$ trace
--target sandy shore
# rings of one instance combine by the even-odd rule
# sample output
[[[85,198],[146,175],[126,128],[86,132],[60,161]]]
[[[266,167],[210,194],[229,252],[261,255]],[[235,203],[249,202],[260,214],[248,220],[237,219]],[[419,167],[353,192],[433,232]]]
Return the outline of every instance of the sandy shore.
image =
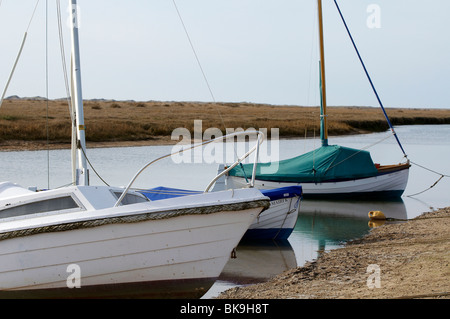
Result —
[[[353,299],[442,298],[450,299],[450,207],[424,214],[407,222],[389,221],[381,226],[374,228],[366,237],[348,243],[345,247],[327,252],[315,260],[303,266],[285,272],[264,283],[230,289],[219,295],[219,299],[339,299]]]

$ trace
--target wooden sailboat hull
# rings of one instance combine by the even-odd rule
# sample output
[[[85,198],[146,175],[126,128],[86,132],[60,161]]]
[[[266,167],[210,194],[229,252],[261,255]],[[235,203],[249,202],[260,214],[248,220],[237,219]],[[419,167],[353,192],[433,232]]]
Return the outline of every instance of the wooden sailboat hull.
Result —
[[[279,182],[259,180],[255,180],[255,187],[262,189],[269,189],[288,186],[301,185],[303,189],[303,198],[330,199],[349,199],[347,198],[379,199],[400,197],[403,193],[407,185],[409,173],[409,164],[403,164],[401,165],[391,166],[388,171],[380,169],[377,175],[365,178],[344,180],[324,181],[319,183],[307,182],[298,183],[286,182]],[[232,176],[227,176],[228,183],[232,183],[235,187],[241,187],[247,183],[244,178]]]

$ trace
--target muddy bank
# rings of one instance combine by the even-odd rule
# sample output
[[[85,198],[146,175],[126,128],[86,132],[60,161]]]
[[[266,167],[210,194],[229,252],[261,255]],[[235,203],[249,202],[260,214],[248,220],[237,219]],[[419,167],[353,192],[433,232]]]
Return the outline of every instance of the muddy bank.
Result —
[[[70,142],[50,142],[43,140],[32,141],[16,140],[11,140],[9,141],[4,141],[0,142],[0,151],[27,151],[50,150],[70,149],[71,146]],[[164,145],[175,145],[178,141],[171,140],[170,137],[162,136],[161,137],[157,137],[148,140],[128,141],[116,141],[94,142],[87,142],[86,144],[88,149],[95,148],[127,147],[147,146]]]
[[[285,272],[264,283],[230,289],[221,294],[218,298],[239,299],[357,299],[434,298],[450,298],[450,208],[445,208],[438,211],[427,213],[406,222],[387,222],[383,225],[375,228],[364,238],[350,242],[345,247],[325,253],[315,260],[303,266]]]

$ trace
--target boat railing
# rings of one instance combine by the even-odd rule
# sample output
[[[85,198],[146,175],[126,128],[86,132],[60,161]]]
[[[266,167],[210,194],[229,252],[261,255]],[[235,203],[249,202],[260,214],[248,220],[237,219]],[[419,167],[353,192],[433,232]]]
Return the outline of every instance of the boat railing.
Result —
[[[238,165],[254,152],[256,151],[253,168],[252,178],[250,183],[250,187],[254,186],[255,175],[259,154],[259,150],[260,146],[264,140],[264,133],[260,131],[250,131],[242,131],[229,134],[219,137],[201,143],[195,144],[189,147],[183,147],[182,149],[160,157],[153,160],[144,165],[134,176],[130,181],[125,189],[119,198],[114,206],[116,207],[120,205],[123,199],[126,195],[140,174],[150,166],[155,163],[163,159],[182,153],[186,151],[212,143],[221,141],[238,136],[243,135],[256,135],[257,138],[256,145],[254,146],[247,152],[242,156],[237,159],[233,164],[229,166],[214,178],[207,186],[204,191],[206,194],[218,179],[224,175],[229,171]]]

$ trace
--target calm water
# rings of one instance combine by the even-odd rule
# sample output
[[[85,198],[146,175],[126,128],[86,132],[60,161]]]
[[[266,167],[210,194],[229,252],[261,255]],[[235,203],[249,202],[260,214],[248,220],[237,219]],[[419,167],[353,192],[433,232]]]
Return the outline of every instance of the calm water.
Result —
[[[397,202],[347,202],[303,201],[297,223],[293,233],[286,242],[262,242],[241,244],[237,249],[237,259],[232,259],[227,265],[220,279],[203,298],[210,298],[229,287],[262,281],[287,269],[302,265],[307,261],[315,259],[321,252],[339,247],[347,241],[367,234],[370,229],[367,213],[372,210],[380,210],[390,217],[405,219],[415,217],[424,212],[450,205],[450,178],[445,177],[433,188],[421,194],[411,197],[407,196],[427,189],[436,182],[439,176],[414,164],[419,164],[442,174],[450,175],[450,125],[421,126],[399,126],[396,131],[409,158],[413,163],[407,188],[401,200]],[[70,153],[67,149],[54,151],[12,152],[0,152],[0,181],[12,181],[23,186],[35,186],[39,188],[56,187],[70,183]],[[99,174],[111,185],[126,185],[136,172],[140,168],[149,161],[171,152],[173,146],[150,146],[144,147],[89,149],[88,154],[90,161]],[[136,187],[146,187],[167,186],[202,190],[216,174],[218,163],[191,163],[177,164],[169,158],[152,166],[136,182]],[[377,133],[375,134],[329,138],[329,143],[358,148],[369,147],[374,162],[383,164],[402,162],[403,156],[393,137],[381,141],[391,133]],[[295,140],[279,140],[279,158],[284,159],[309,151],[320,145],[320,141],[312,139],[299,139]],[[91,170],[91,184],[99,185],[103,184]]]

